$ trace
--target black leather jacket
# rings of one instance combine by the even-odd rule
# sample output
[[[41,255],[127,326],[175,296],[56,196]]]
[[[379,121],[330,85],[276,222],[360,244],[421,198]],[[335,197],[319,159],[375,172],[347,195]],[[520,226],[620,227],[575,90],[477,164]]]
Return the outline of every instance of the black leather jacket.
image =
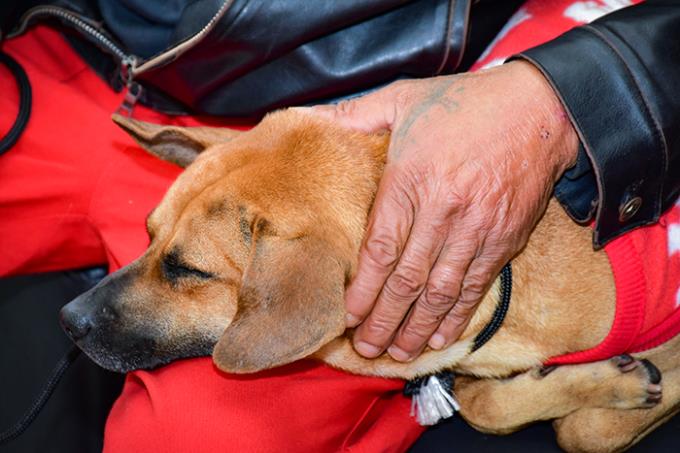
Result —
[[[549,80],[563,102],[580,137],[581,147],[576,165],[564,175],[555,188],[555,194],[570,215],[579,222],[587,222],[595,218],[594,245],[600,246],[619,235],[634,228],[655,222],[663,212],[677,200],[680,193],[680,1],[651,1],[620,10],[585,26],[576,28],[545,44],[529,50],[518,56],[535,64]]]
[[[348,95],[402,77],[421,77],[466,70],[523,0],[355,0],[351,2],[330,0],[124,0],[24,0],[0,3],[0,34],[17,34],[37,20],[55,21],[89,30],[89,40],[79,40],[67,35],[76,49],[116,90],[133,80],[141,86],[139,101],[170,113],[191,112],[230,116],[258,115],[270,109]],[[653,222],[677,199],[680,191],[680,0],[653,0],[612,13],[587,26],[579,27],[550,42],[515,56],[533,62],[548,78],[562,100],[582,141],[577,164],[561,178],[554,193],[575,221],[588,222],[595,218],[594,244],[597,248],[627,230]],[[25,13],[35,5],[59,6],[63,10],[33,10],[36,14]],[[76,12],[79,16],[64,14],[65,10]]]

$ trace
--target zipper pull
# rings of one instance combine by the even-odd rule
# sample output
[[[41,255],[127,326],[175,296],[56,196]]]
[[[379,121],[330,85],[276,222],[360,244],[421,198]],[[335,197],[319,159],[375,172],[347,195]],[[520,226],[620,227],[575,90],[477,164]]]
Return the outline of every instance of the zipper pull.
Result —
[[[135,105],[142,93],[143,89],[140,84],[133,81],[127,84],[124,98],[122,102],[116,111],[116,113],[126,117],[131,118],[133,111]]]
[[[121,79],[125,82],[126,86],[124,99],[116,111],[116,113],[131,118],[133,113],[133,110],[138,100],[142,96],[143,89],[141,85],[133,80],[134,71],[137,62],[135,57],[126,57],[121,63]]]

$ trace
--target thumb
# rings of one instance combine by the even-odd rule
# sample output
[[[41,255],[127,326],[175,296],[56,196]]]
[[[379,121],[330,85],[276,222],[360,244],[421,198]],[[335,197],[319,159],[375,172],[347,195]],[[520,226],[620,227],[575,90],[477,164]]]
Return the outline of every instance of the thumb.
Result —
[[[391,130],[396,117],[397,109],[394,90],[391,85],[366,95],[348,100],[344,100],[336,104],[320,105],[309,107],[297,107],[293,109],[306,114],[318,116],[328,119],[344,127],[370,133],[386,129]]]

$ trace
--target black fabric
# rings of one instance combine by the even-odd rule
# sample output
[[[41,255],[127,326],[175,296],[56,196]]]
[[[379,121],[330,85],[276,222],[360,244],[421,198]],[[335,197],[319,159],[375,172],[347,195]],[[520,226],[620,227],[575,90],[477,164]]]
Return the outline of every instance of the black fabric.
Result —
[[[176,0],[168,2],[157,0],[25,0],[0,6],[0,25],[5,34],[20,31],[20,16],[32,5],[55,5],[80,14],[95,28],[109,36],[126,55],[136,61],[135,79],[145,88],[139,101],[168,114],[192,113],[237,117],[257,117],[273,109],[286,106],[333,101],[405,77],[423,77],[454,72],[460,67],[465,48],[470,50],[466,64],[485,47],[522,1],[486,0],[471,6],[473,0],[364,0],[351,2],[292,0]],[[35,20],[60,25],[73,46],[116,91],[125,87],[121,75],[122,57],[113,55],[72,29],[72,24],[56,16],[42,15]],[[215,26],[196,45],[185,51],[180,46],[209,24],[215,16]],[[172,55],[167,59],[153,59],[169,49]],[[473,31],[469,30],[471,7]],[[224,14],[217,14],[225,5]]]
[[[212,14],[216,9],[215,4],[221,1],[210,0],[206,6],[206,1],[194,0],[97,0],[102,17],[106,18],[107,27],[111,32],[131,54],[137,55],[142,58],[148,58],[164,50],[173,43],[181,40],[182,36],[175,36],[177,28],[180,23],[183,11],[194,3],[207,14]],[[202,22],[206,24],[210,17],[205,17]]]
[[[408,453],[449,453],[458,451],[463,452],[486,453],[507,453],[511,452],[532,453],[559,453],[564,452],[557,445],[551,423],[547,422],[538,423],[515,433],[504,436],[497,436],[481,433],[475,430],[462,420],[458,414],[453,417],[428,429],[414,444]],[[644,438],[641,442],[627,451],[631,453],[678,453],[677,434],[680,430],[680,415],[676,415],[663,425]]]
[[[391,0],[356,2],[308,2],[236,0],[229,7],[216,26],[201,42],[169,63],[138,73],[137,80],[171,95],[193,111],[223,116],[259,116],[272,109],[346,95],[402,77],[424,77],[452,71],[458,66],[462,53],[463,36],[466,31],[468,1],[426,0],[407,2]]]
[[[71,271],[0,279],[0,330],[3,340],[0,344],[0,390],[0,431],[5,431],[23,415],[45,385],[56,363],[73,345],[58,325],[58,312],[61,307],[79,294],[93,286],[106,273],[102,268],[83,271]],[[31,452],[52,453],[75,452],[84,453],[101,451],[104,423],[110,407],[122,388],[123,376],[103,370],[81,354],[67,371],[47,404],[27,430],[17,438],[0,447],[2,453],[24,453]]]
[[[645,3],[620,10],[582,27],[571,30],[554,40],[525,52],[518,56],[534,63],[547,77],[560,96],[580,137],[582,146],[577,167],[565,175],[557,184],[556,195],[576,220],[586,222],[595,217],[594,245],[601,246],[622,233],[637,227],[655,222],[663,212],[673,204],[680,193],[680,94],[677,89],[680,78],[680,1],[649,0]],[[637,196],[642,203],[632,216],[621,215],[625,206]]]

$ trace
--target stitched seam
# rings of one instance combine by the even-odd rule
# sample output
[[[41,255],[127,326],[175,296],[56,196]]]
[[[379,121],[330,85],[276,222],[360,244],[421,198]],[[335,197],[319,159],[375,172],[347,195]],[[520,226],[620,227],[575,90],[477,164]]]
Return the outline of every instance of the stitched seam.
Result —
[[[445,39],[445,44],[444,55],[440,65],[434,74],[439,75],[443,70],[451,49],[450,40],[452,32],[452,26],[454,14],[456,0],[449,0],[449,8],[447,22],[447,31]]]
[[[644,110],[650,118],[656,133],[656,138],[661,142],[662,162],[665,175],[667,172],[667,164],[668,148],[666,140],[659,123],[651,110],[650,105],[639,85],[632,70],[623,56],[606,35],[596,28],[590,25],[585,25],[583,29],[592,33],[599,38],[616,54],[626,70],[631,81],[636,91],[644,106]],[[654,202],[654,216],[658,215],[663,189],[663,182],[662,180],[660,189]]]
[[[462,38],[459,48],[458,57],[453,70],[454,71],[459,67],[464,57],[470,30],[471,2],[468,1],[465,7],[464,23],[463,27]]]
[[[667,140],[663,129],[660,122],[654,114],[654,112],[651,108],[651,105],[640,88],[642,98],[648,108],[651,117],[655,124],[655,126],[658,130],[664,151],[662,158],[662,162],[664,171],[664,175],[668,175],[670,158],[670,153]],[[658,212],[655,216],[658,217],[663,209],[663,204],[665,189],[665,181],[662,180],[657,202]],[[617,32],[603,25],[611,34],[619,38],[623,43],[627,42]],[[637,82],[631,70],[632,78]],[[636,51],[632,48],[632,52],[637,55]]]

